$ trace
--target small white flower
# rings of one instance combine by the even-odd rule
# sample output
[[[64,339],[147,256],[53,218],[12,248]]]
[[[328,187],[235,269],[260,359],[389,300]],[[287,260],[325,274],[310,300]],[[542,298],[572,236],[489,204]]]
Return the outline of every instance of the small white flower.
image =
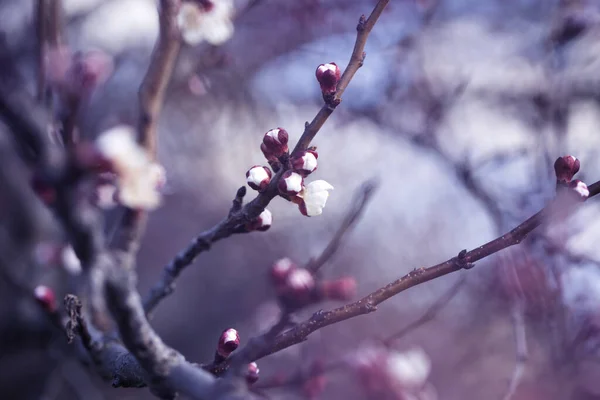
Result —
[[[220,45],[230,39],[234,32],[234,27],[231,19],[233,15],[234,8],[231,0],[211,0],[212,6],[210,9],[204,9],[200,6],[190,2],[186,2],[181,5],[177,19],[178,24],[184,41],[190,45],[196,45],[200,43],[204,40],[213,45]]]
[[[98,149],[105,158],[110,161],[118,177],[118,192],[119,202],[129,207],[135,208],[150,209],[156,208],[160,203],[160,197],[157,189],[161,180],[165,178],[160,172],[162,168],[151,162],[144,149],[138,145],[134,138],[134,131],[132,127],[121,125],[101,134],[96,141]]]
[[[297,195],[303,199],[302,205],[305,207],[305,215],[310,216],[317,216],[322,214],[322,211],[326,204],[329,195],[329,191],[334,189],[332,185],[323,180],[316,180],[306,185],[304,189]]]
[[[405,352],[392,352],[388,354],[387,361],[387,367],[389,375],[393,378],[405,389],[419,389],[423,387],[429,375],[431,368],[431,362],[426,353],[421,348],[416,348]]]

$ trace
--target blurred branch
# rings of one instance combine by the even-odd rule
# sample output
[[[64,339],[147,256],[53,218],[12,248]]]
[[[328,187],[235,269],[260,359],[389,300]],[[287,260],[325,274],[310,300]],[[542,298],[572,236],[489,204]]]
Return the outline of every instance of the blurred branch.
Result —
[[[462,250],[457,256],[437,265],[426,268],[422,267],[414,270],[397,280],[386,285],[357,301],[326,312],[320,311],[307,320],[296,325],[291,329],[282,333],[276,338],[274,346],[263,351],[257,358],[258,359],[304,341],[311,333],[324,327],[362,315],[376,311],[379,304],[396,295],[415,286],[457,271],[474,267],[473,263],[509,247],[520,243],[535,229],[544,223],[553,213],[558,202],[554,200],[543,209],[507,233],[471,251]],[[600,191],[600,181],[588,186],[590,193],[589,197],[596,196]]]
[[[148,69],[139,89],[139,117],[137,131],[137,140],[146,150],[150,157],[156,158],[157,146],[157,127],[165,96],[181,46],[180,33],[177,24],[177,14],[179,10],[180,0],[161,0],[159,14],[159,35],[153,51]],[[138,249],[145,225],[147,214],[141,210],[128,209],[125,209],[114,238],[114,248],[120,265],[130,266]]]
[[[518,386],[522,379],[525,369],[528,357],[528,353],[526,337],[526,332],[524,318],[524,309],[523,305],[520,301],[516,301],[513,306],[512,313],[512,321],[514,329],[516,360],[512,376],[506,393],[502,398],[504,400],[510,400],[515,393]]]
[[[383,344],[387,347],[391,346],[393,342],[430,321],[434,319],[437,314],[451,301],[460,290],[466,281],[465,277],[463,276],[429,307],[423,315],[418,319],[392,335],[383,340]]]
[[[268,187],[254,199],[237,211],[230,210],[229,215],[215,226],[201,233],[164,268],[161,278],[153,287],[144,302],[147,313],[151,312],[161,300],[173,292],[173,285],[175,280],[187,266],[191,264],[200,253],[209,249],[211,244],[239,232],[239,226],[256,219],[269,203],[279,194],[278,183],[281,176],[287,169],[282,167],[273,177]],[[341,95],[364,60],[363,50],[370,32],[389,0],[380,0],[375,7],[368,19],[361,15],[357,30],[357,38],[349,65],[338,83],[335,99],[336,106],[341,100]],[[311,123],[306,125],[305,130],[294,149],[294,152],[305,150],[328,118],[336,108],[326,103],[320,110]]]
[[[353,199],[352,204],[336,233],[322,253],[315,259],[311,259],[305,268],[315,274],[336,252],[342,243],[344,237],[349,230],[356,224],[378,187],[379,181],[375,179],[370,179],[362,184]]]

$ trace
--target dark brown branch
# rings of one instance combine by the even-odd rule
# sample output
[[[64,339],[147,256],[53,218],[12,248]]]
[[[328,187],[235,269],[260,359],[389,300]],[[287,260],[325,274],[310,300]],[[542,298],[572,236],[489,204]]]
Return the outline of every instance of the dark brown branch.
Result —
[[[433,303],[421,317],[382,341],[385,346],[388,347],[392,345],[392,343],[414,330],[420,327],[426,323],[434,319],[437,314],[453,299],[465,282],[466,281],[463,276],[447,291]]]
[[[554,201],[543,209],[509,232],[471,251],[462,250],[457,256],[437,265],[427,268],[418,268],[397,280],[377,290],[357,301],[326,312],[319,311],[310,318],[278,336],[273,347],[266,350],[255,359],[258,359],[304,341],[313,332],[324,327],[355,317],[376,311],[379,304],[396,295],[415,286],[463,269],[469,269],[473,267],[475,262],[511,246],[521,243],[532,231],[545,222],[556,202]],[[590,198],[600,193],[600,181],[589,186]]]
[[[368,18],[363,15],[360,19],[357,28],[357,36],[351,58],[338,83],[335,95],[333,100],[322,107],[311,123],[306,125],[304,132],[293,150],[292,154],[296,154],[301,151],[306,150],[320,129],[342,100],[342,95],[357,71],[363,64],[366,55],[364,51],[368,36],[390,0],[379,0]]]
[[[144,302],[146,311],[151,312],[162,299],[173,292],[173,283],[186,266],[191,264],[200,253],[209,249],[211,244],[228,237],[237,232],[237,228],[242,224],[246,223],[258,217],[272,199],[278,195],[277,185],[281,176],[285,172],[283,167],[273,178],[266,190],[238,211],[229,213],[229,216],[210,229],[201,233],[164,268],[160,281],[154,285]],[[389,0],[380,0],[367,20],[361,16],[356,42],[351,60],[337,87],[336,99],[340,99],[343,92],[350,82],[355,73],[362,64],[363,58],[363,50],[370,32]],[[306,125],[305,130],[295,147],[294,152],[306,149],[320,129],[335,109],[325,104],[310,124]]]
[[[371,179],[363,183],[355,195],[350,208],[348,212],[334,236],[322,253],[315,259],[310,260],[306,268],[314,273],[316,272],[334,255],[341,245],[345,234],[356,224],[372,197],[380,183],[375,179]]]

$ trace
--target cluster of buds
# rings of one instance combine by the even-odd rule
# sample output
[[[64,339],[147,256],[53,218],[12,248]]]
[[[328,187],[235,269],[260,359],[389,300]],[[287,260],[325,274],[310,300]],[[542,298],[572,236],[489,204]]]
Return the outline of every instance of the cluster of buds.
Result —
[[[223,331],[219,338],[213,364],[216,365],[220,364],[226,360],[240,345],[240,337],[238,331],[232,328],[230,328]],[[256,382],[259,377],[259,369],[256,362],[248,363],[247,371],[245,375],[246,381],[250,385]]]
[[[333,62],[329,62],[331,63],[322,64],[317,67],[316,72],[316,77],[321,89],[323,96],[326,101],[335,94],[339,80],[340,80],[341,74],[340,68]]]
[[[57,309],[56,297],[54,291],[50,288],[43,285],[38,285],[34,290],[34,297],[35,299],[45,311],[52,313],[56,311]]]
[[[279,301],[284,308],[289,311],[293,311],[314,303],[325,300],[348,301],[356,294],[356,282],[353,278],[345,277],[335,280],[329,280],[317,281],[311,272],[304,268],[300,268],[292,261],[288,258],[284,258],[275,262],[270,271],[271,279],[276,291]]]
[[[266,208],[257,218],[245,224],[246,231],[267,231],[271,227],[272,223],[272,213]]]
[[[402,400],[408,398],[430,398],[431,388],[426,386],[431,367],[431,361],[422,349],[412,349],[405,352],[399,352],[375,345],[367,345],[359,349],[349,361],[357,375],[363,388],[370,398],[386,398]]]
[[[575,196],[578,201],[585,201],[589,196],[589,191],[587,185],[580,180],[573,180],[574,175],[580,170],[580,161],[573,156],[568,155],[566,156],[560,157],[555,161],[554,166],[557,182],[557,190],[569,189],[568,193]]]

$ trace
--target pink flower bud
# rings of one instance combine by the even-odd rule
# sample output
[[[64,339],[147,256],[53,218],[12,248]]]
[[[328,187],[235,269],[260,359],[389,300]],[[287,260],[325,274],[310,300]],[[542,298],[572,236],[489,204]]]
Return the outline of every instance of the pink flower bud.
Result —
[[[333,62],[328,63],[319,65],[316,71],[316,77],[320,85],[321,89],[324,94],[330,94],[335,93],[339,79],[340,81],[341,72],[338,66]]]
[[[217,349],[217,353],[222,357],[226,358],[234,351],[239,347],[240,341],[240,337],[236,329],[230,328],[222,332],[219,340]]]
[[[40,285],[34,289],[34,296],[37,301],[46,311],[51,312],[56,311],[57,307],[55,295],[53,290],[46,286]]]
[[[356,295],[356,291],[357,285],[356,280],[352,277],[345,277],[336,280],[330,281],[325,281],[320,284],[319,289],[319,293],[323,298],[331,300],[346,301],[350,300]]]
[[[251,385],[258,381],[259,377],[259,373],[260,371],[258,367],[256,362],[248,363],[248,367],[246,375],[246,380],[249,385]]]
[[[246,229],[249,231],[267,231],[271,227],[272,223],[272,214],[269,210],[265,209],[256,219],[246,224]]]
[[[573,193],[577,194],[579,199],[584,202],[589,196],[589,190],[586,184],[583,182],[579,180],[574,180],[569,183],[569,187]]]
[[[295,196],[304,189],[304,182],[303,177],[299,174],[295,172],[288,170],[281,177],[278,183],[278,188],[280,192],[285,195],[291,196]]]
[[[273,265],[270,272],[271,277],[273,281],[276,285],[280,285],[284,284],[288,276],[291,271],[297,268],[296,264],[292,263],[294,262],[288,258],[283,258],[276,261]]]
[[[284,306],[290,309],[295,309],[305,306],[315,300],[315,280],[311,273],[305,269],[298,268],[290,271],[287,275],[285,282],[277,288],[279,297],[279,299]]]
[[[271,180],[272,174],[271,170],[267,167],[255,165],[246,172],[246,176],[248,185],[253,189],[259,191],[264,191],[269,184]]]
[[[579,171],[580,167],[580,161],[576,158],[572,156],[568,155],[568,156],[559,157],[554,164],[554,168],[557,180],[557,181],[561,182],[568,183],[572,180],[573,176]]]
[[[318,155],[316,151],[309,150],[302,152],[298,155],[290,159],[293,170],[305,177],[317,169],[317,161]]]
[[[267,160],[273,160],[279,157],[288,151],[288,133],[282,128],[276,128],[271,130],[270,130],[264,135],[262,144],[261,149]]]

